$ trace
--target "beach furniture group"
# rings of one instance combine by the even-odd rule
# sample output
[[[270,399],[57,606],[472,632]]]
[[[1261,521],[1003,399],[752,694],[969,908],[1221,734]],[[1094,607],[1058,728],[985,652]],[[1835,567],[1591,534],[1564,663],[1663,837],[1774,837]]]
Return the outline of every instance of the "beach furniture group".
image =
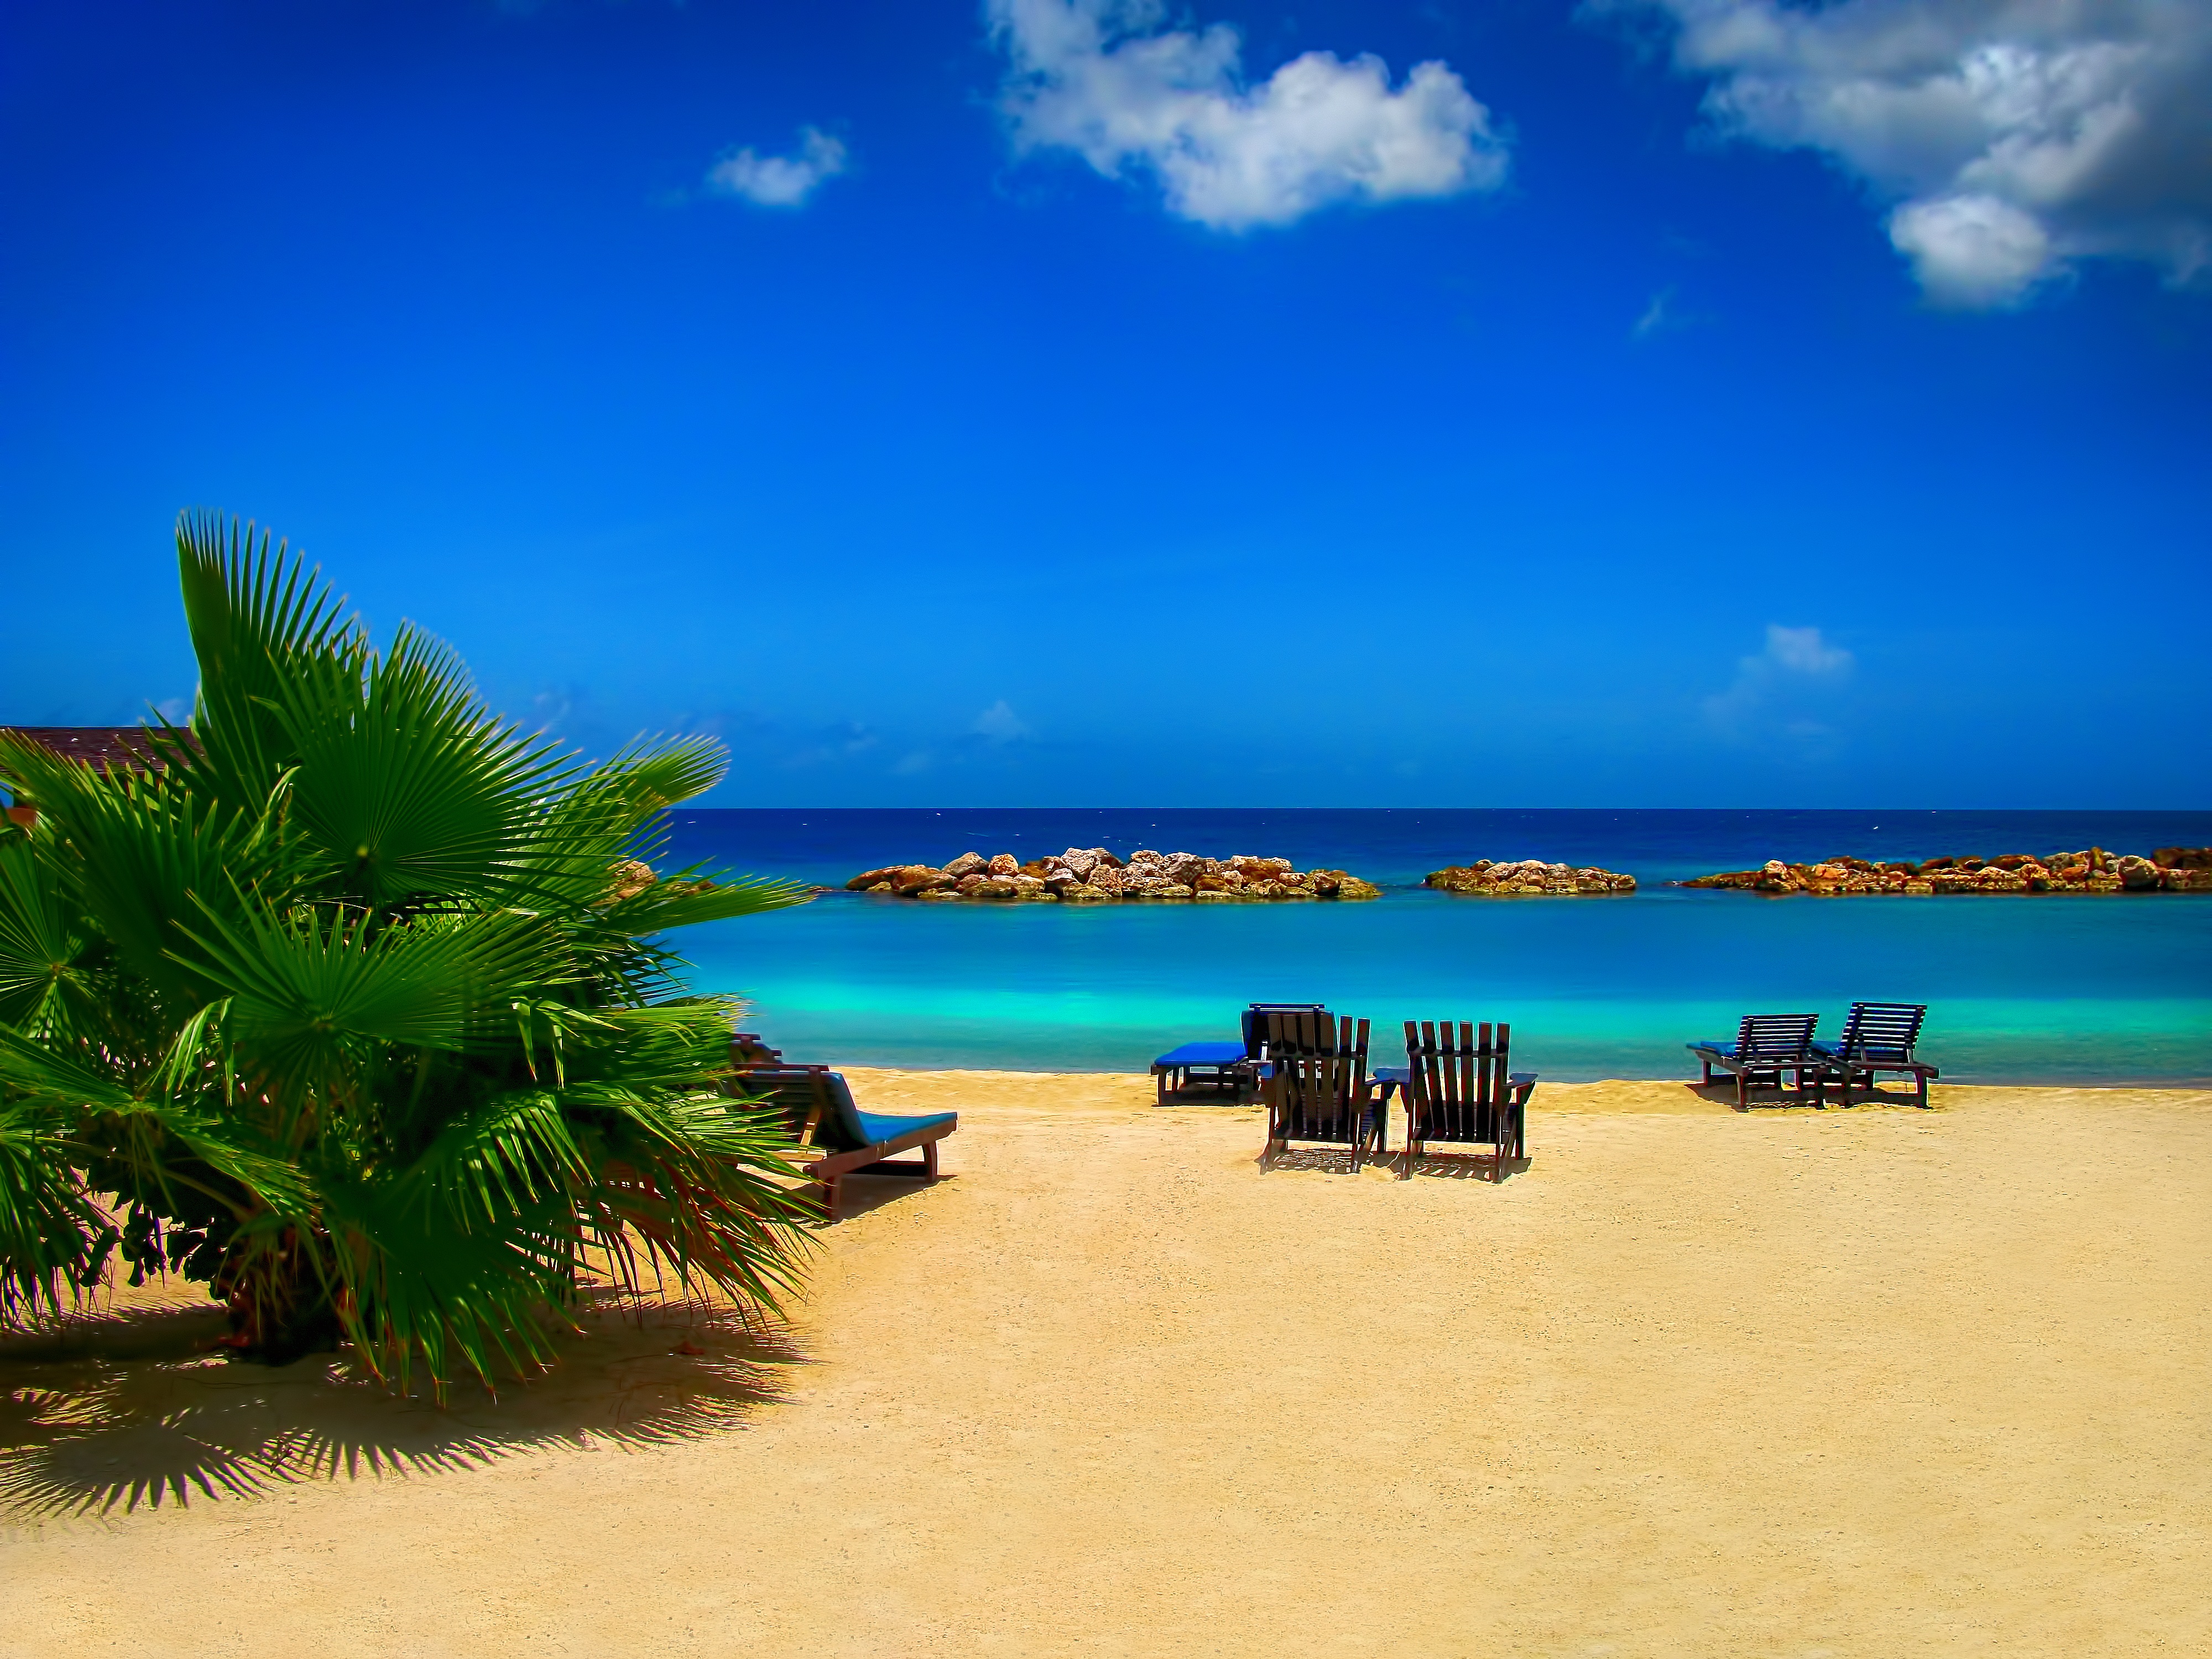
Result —
[[[1299,1145],[1344,1149],[1356,1171],[1366,1160],[1388,1160],[1389,1121],[1394,1096],[1403,1104],[1405,1125],[1397,1157],[1401,1178],[1410,1178],[1419,1164],[1440,1158],[1478,1164],[1496,1181],[1526,1155],[1526,1104],[1538,1079],[1510,1071],[1510,1026],[1486,1023],[1405,1022],[1406,1065],[1369,1067],[1370,1022],[1334,1014],[1322,1004],[1252,1004],[1244,1011],[1243,1043],[1187,1044],[1153,1062],[1163,1101],[1171,1077],[1185,1088],[1199,1068],[1212,1066],[1206,1080],[1216,1090],[1259,1090],[1268,1109],[1267,1134],[1261,1161],[1268,1165]],[[1488,1146],[1490,1155],[1436,1152],[1437,1146]]]
[[[817,1154],[799,1166],[815,1185],[824,1218],[835,1220],[842,1176],[857,1173],[933,1182],[939,1172],[939,1143],[958,1128],[957,1113],[896,1115],[865,1112],[857,1106],[845,1077],[823,1064],[789,1064],[753,1033],[738,1033],[732,1042],[731,1091],[744,1097],[772,1103],[781,1109],[793,1142]],[[917,1152],[917,1159],[896,1161],[904,1152]]]
[[[1872,1093],[1879,1073],[1910,1075],[1916,1082],[1917,1106],[1928,1106],[1929,1083],[1941,1074],[1936,1066],[1917,1058],[1916,1049],[1927,1006],[1904,1003],[1860,1002],[1851,1005],[1841,1039],[1831,1043],[1814,1040],[1817,1014],[1750,1015],[1742,1018],[1735,1040],[1715,1039],[1686,1044],[1701,1063],[1701,1087],[1712,1085],[1716,1067],[1734,1076],[1738,1110],[1748,1110],[1750,1088],[1770,1085],[1781,1091],[1785,1076],[1793,1079],[1799,1099],[1824,1106],[1827,1085],[1836,1085],[1839,1103],[1848,1106],[1855,1084]]]

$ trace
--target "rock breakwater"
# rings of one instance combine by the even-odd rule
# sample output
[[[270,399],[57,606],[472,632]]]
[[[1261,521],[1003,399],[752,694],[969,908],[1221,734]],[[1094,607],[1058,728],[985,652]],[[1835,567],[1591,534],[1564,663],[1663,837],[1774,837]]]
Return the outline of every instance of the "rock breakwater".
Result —
[[[1682,882],[1685,887],[1735,889],[1774,895],[1804,893],[1820,896],[2081,893],[2212,891],[2212,848],[2160,848],[2150,856],[2118,854],[2094,848],[2041,856],[2015,854],[1990,858],[1963,856],[1934,858],[1922,862],[1875,862],[1841,856],[1811,864],[1791,864],[1775,859],[1757,869],[1718,873]]]
[[[1476,896],[1557,896],[1595,895],[1633,892],[1637,884],[1634,877],[1595,867],[1579,867],[1529,860],[1497,862],[1482,859],[1465,866],[1454,866],[1429,873],[1423,884],[1446,891]]]
[[[1380,896],[1377,886],[1337,869],[1296,870],[1290,860],[1242,854],[1225,859],[1139,848],[1125,861],[1103,848],[1070,848],[1062,854],[1023,863],[1006,852],[989,858],[970,851],[939,867],[915,863],[862,872],[847,883],[847,890],[921,900],[1032,901],[1079,902],[1146,901],[1246,902],[1364,899]]]

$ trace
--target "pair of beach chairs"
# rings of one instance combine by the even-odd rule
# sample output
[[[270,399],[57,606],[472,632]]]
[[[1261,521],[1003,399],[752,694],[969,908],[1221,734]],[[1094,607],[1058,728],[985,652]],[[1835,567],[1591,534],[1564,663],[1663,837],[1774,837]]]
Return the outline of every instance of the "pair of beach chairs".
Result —
[[[1368,1069],[1370,1021],[1333,1015],[1319,1006],[1256,1006],[1264,1046],[1268,1129],[1261,1162],[1269,1166],[1299,1143],[1347,1149],[1355,1173],[1365,1159],[1386,1160],[1389,1105],[1394,1094],[1401,1094],[1406,1109],[1405,1135],[1399,1153],[1400,1177],[1407,1180],[1424,1159],[1439,1156],[1486,1164],[1491,1180],[1502,1182],[1508,1164],[1527,1158],[1525,1109],[1537,1075],[1510,1070],[1510,1025],[1485,1023],[1405,1022],[1406,1066]],[[1489,1158],[1431,1152],[1436,1145],[1492,1147]]]
[[[743,1098],[772,1104],[781,1109],[792,1142],[815,1153],[798,1167],[814,1184],[824,1218],[836,1219],[842,1177],[852,1173],[933,1181],[939,1174],[939,1144],[958,1128],[957,1113],[894,1116],[860,1110],[845,1077],[823,1064],[787,1065],[780,1053],[751,1033],[738,1033],[732,1041],[728,1092]],[[899,1153],[919,1152],[916,1160],[896,1162]]]
[[[1814,1041],[1817,1014],[1746,1015],[1734,1042],[1718,1039],[1685,1045],[1701,1060],[1701,1086],[1711,1086],[1716,1067],[1734,1075],[1736,1089],[1736,1110],[1747,1110],[1751,1087],[1769,1084],[1780,1091],[1784,1076],[1793,1077],[1801,1099],[1809,1094],[1813,1105],[1824,1105],[1826,1084],[1838,1085],[1840,1103],[1848,1106],[1854,1083],[1862,1083],[1872,1097],[1878,1073],[1905,1074],[1916,1079],[1917,1106],[1928,1107],[1929,1083],[1941,1074],[1936,1066],[1917,1058],[1916,1048],[1927,1006],[1898,1003],[1862,1002],[1851,1005],[1842,1038],[1834,1043]]]

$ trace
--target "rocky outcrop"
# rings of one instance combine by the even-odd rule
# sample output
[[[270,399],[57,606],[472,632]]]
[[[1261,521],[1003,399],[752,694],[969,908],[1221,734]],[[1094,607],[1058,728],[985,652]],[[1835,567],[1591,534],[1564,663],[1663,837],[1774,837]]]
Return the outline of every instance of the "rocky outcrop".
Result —
[[[1425,879],[1425,885],[1446,891],[1476,896],[1557,896],[1595,895],[1633,892],[1637,884],[1634,877],[1595,867],[1577,867],[1532,860],[1498,862],[1481,859],[1466,866],[1455,866],[1431,872]]]
[[[1757,869],[1717,873],[1679,884],[1686,887],[1735,889],[1775,895],[1803,893],[1821,896],[2212,891],[2212,849],[2160,848],[2150,858],[2093,848],[2040,856],[2014,854],[1986,859],[1972,856],[1941,857],[1920,862],[1875,862],[1841,856],[1811,864],[1790,864],[1776,859]]]
[[[1024,864],[1005,852],[988,859],[970,851],[941,866],[905,864],[863,872],[845,884],[849,890],[935,901],[979,900],[1090,902],[1146,901],[1236,902],[1364,899],[1380,896],[1378,887],[1339,869],[1299,871],[1288,860],[1243,854],[1220,860],[1185,852],[1169,854],[1139,848],[1125,861],[1103,848],[1071,848],[1061,854]]]

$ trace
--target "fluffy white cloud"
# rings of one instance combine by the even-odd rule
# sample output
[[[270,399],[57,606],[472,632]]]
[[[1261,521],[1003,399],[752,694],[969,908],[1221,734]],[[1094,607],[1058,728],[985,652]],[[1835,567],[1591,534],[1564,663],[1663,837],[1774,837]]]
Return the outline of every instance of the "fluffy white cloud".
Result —
[[[707,186],[711,191],[746,199],[762,206],[799,207],[824,180],[846,170],[847,149],[838,139],[810,125],[801,128],[797,152],[792,155],[761,155],[748,146],[724,156],[708,171]]]
[[[1381,59],[1365,54],[1347,63],[1326,52],[1310,52],[1285,64],[1257,88],[1243,84],[1237,32],[1218,23],[1197,33],[1162,30],[1158,0],[988,0],[994,33],[1011,60],[1002,102],[1018,148],[1073,149],[1103,176],[1120,177],[1134,166],[1157,175],[1170,211],[1218,230],[1286,223],[1340,200],[1385,201],[1497,188],[1507,172],[1506,143],[1456,74],[1439,61],[1416,65],[1396,91]]]
[[[1765,144],[1820,149],[1894,204],[1887,228],[1933,301],[1975,307],[2014,304],[2076,258],[2103,257],[2148,260],[2180,284],[2212,270],[2212,6],[2201,0],[1842,0],[1807,7],[1771,0],[1599,0],[1607,10],[1626,3],[1658,6],[1677,21],[1677,64],[1714,78],[1706,106],[1724,131]]]

